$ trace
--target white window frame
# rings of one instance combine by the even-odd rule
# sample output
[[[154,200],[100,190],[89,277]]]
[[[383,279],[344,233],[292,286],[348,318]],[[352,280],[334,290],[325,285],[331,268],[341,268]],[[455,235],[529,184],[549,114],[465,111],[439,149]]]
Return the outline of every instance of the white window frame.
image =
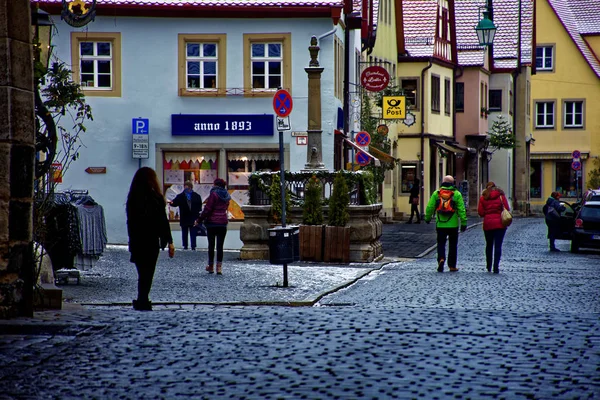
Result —
[[[251,44],[250,53],[250,65],[251,69],[250,74],[253,90],[271,90],[276,91],[278,87],[282,87],[284,80],[284,43],[279,41],[267,41],[265,42],[255,42]],[[280,71],[281,71],[279,75],[269,73],[269,62],[280,62]],[[268,51],[270,45],[280,45],[280,55],[276,57],[269,56]],[[265,51],[265,56],[253,56],[252,51],[254,46],[263,46]],[[264,75],[260,74],[255,74],[254,69],[254,63],[258,62],[264,63]],[[255,76],[260,76],[264,77],[264,87],[260,88],[254,86],[254,80]],[[275,87],[269,87],[269,81],[271,76],[279,76],[279,84]]]
[[[555,101],[536,101],[535,106],[535,125],[536,129],[548,129],[555,128],[556,122]],[[543,111],[541,113],[544,117],[544,124],[538,124],[538,116],[540,115],[540,111]],[[551,114],[552,116],[552,125],[546,124],[547,116]],[[550,113],[547,109],[549,105],[552,107]],[[543,110],[540,109],[540,106],[543,106]]]
[[[186,77],[185,81],[186,85],[186,90],[190,91],[199,90],[216,92],[219,87],[219,42],[187,41],[185,44],[185,63],[186,69],[185,71]],[[188,45],[198,45],[200,50],[198,56],[192,56],[188,55]],[[205,45],[214,45],[216,50],[214,56],[207,56],[203,54]],[[205,74],[205,63],[208,62],[215,63],[215,73],[209,75]],[[191,63],[199,63],[199,70],[198,74],[189,74],[188,64]],[[200,83],[200,87],[189,87],[189,76],[197,76]],[[204,87],[204,81],[207,76],[214,76],[214,87]]]
[[[536,54],[535,58],[536,66],[536,71],[554,71],[554,46],[550,45],[538,45],[536,48]],[[541,58],[542,62],[542,66],[540,67],[537,66],[537,62],[540,57],[537,56],[537,50],[542,48],[542,54]],[[550,67],[546,67],[545,61],[549,58],[551,63]],[[550,54],[548,55],[548,51]]]
[[[563,128],[584,128],[584,118],[585,114],[584,112],[585,106],[583,100],[563,100]],[[567,124],[567,115],[572,113],[572,117],[573,123],[571,124]],[[577,113],[575,109],[576,104],[581,104],[581,112]],[[574,122],[578,114],[581,118],[581,123],[578,124]]]

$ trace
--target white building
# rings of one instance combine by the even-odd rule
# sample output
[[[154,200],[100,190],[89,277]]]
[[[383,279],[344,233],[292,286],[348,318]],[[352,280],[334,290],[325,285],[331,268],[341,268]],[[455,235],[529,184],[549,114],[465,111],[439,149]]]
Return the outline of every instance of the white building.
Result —
[[[33,0],[44,10],[52,14],[57,30],[52,42],[55,56],[71,66],[76,81],[82,82],[87,102],[91,104],[94,120],[88,122],[79,159],[70,166],[57,190],[85,189],[104,208],[109,243],[127,243],[125,204],[132,176],[141,165],[156,169],[166,197],[170,198],[181,191],[185,180],[194,180],[196,190],[206,200],[214,178],[226,179],[232,196],[230,232],[227,236],[226,248],[241,248],[238,229],[242,218],[241,206],[247,202],[247,177],[252,171],[279,170],[279,136],[275,126],[273,95],[278,86],[288,90],[293,96],[293,110],[290,116],[291,132],[307,132],[308,80],[305,70],[310,60],[308,49],[312,35],[316,36],[320,47],[319,62],[324,69],[321,82],[323,163],[328,170],[333,170],[334,131],[339,125],[338,112],[343,102],[344,41],[343,0],[196,1],[98,0],[96,20],[82,28],[74,28],[60,20],[61,0]],[[296,171],[303,169],[307,161],[307,143],[286,130],[284,134],[285,170]],[[350,79],[354,80],[361,45],[360,30],[352,31],[350,46]],[[133,133],[140,135],[147,133],[149,146],[147,158],[133,158]],[[180,244],[177,208],[169,211],[175,243]],[[88,174],[87,167],[106,167],[106,174]],[[136,154],[145,156],[145,149],[138,149]]]

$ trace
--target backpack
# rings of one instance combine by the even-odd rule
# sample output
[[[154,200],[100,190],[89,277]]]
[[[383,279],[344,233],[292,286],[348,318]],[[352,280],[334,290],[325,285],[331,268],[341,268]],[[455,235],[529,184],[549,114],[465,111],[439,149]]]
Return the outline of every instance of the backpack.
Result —
[[[456,212],[456,204],[454,200],[454,189],[447,189],[443,188],[438,190],[438,198],[435,210],[438,215],[444,215],[450,217]]]

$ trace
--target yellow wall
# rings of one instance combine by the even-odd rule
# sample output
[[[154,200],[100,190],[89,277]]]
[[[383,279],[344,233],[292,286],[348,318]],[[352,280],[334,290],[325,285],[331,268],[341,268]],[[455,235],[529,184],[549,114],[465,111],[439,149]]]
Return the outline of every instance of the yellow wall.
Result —
[[[596,56],[600,57],[600,36],[584,36],[585,40],[596,55]]]
[[[425,86],[425,101],[424,105],[425,113],[425,132],[427,133],[452,137],[452,125],[453,108],[451,107],[450,115],[446,115],[444,110],[445,92],[445,79],[449,79],[451,83],[450,86],[450,90],[452,90],[453,69],[434,64],[427,72]],[[440,77],[440,113],[431,113],[431,88],[430,84],[432,75],[436,75]],[[451,93],[451,106],[453,101],[453,97]]]
[[[536,29],[537,45],[554,45],[554,72],[539,71],[531,77],[532,102],[531,106],[532,114],[531,126],[535,142],[531,149],[531,153],[548,152],[571,152],[575,149],[585,153],[589,152],[591,157],[600,156],[600,113],[597,108],[600,103],[600,81],[545,0],[538,0],[536,11]],[[563,129],[563,99],[584,99],[584,129]],[[555,129],[535,129],[535,100],[555,100]],[[541,204],[554,189],[554,169],[553,162],[544,162],[544,169],[542,187],[542,200],[532,199],[532,204]],[[585,189],[588,170],[592,168],[591,160],[585,160],[583,164],[583,184]],[[600,44],[600,38],[594,38],[594,43]]]

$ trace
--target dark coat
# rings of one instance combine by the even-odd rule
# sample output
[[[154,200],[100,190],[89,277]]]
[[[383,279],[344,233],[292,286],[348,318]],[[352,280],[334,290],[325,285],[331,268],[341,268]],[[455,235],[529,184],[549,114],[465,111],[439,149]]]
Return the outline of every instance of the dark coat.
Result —
[[[194,192],[191,193],[191,209],[188,205],[187,198],[185,192],[182,192],[175,197],[171,204],[174,207],[179,207],[180,221],[180,226],[193,226],[195,221],[197,220],[202,210],[202,198],[198,193]]]
[[[548,217],[548,207],[552,207],[560,214],[561,212],[565,211],[566,207],[560,203],[560,201],[551,196],[547,200],[543,208],[543,212],[545,216],[545,221],[548,227],[548,236],[559,236],[561,232],[561,226],[560,219],[554,219]]]
[[[413,184],[413,185],[410,190],[409,203],[409,204],[413,204],[413,199],[416,198],[418,199],[419,198],[420,190],[419,185]]]
[[[218,187],[212,187],[209,197],[200,216],[199,221],[203,222],[207,227],[214,226],[226,226],[228,223],[228,216],[227,212],[231,198],[226,189]]]
[[[131,254],[131,262],[135,262],[136,258],[143,256],[147,253],[164,249],[169,244],[173,242],[164,202],[161,198],[150,199],[128,211],[127,216],[127,228],[129,239],[129,250]]]
[[[490,188],[492,189],[486,199],[484,195],[481,195],[478,206],[478,215],[484,218],[483,225],[483,231],[499,229],[506,229],[502,224],[501,214],[504,208],[510,211],[510,208],[508,202],[502,190],[495,188]]]

